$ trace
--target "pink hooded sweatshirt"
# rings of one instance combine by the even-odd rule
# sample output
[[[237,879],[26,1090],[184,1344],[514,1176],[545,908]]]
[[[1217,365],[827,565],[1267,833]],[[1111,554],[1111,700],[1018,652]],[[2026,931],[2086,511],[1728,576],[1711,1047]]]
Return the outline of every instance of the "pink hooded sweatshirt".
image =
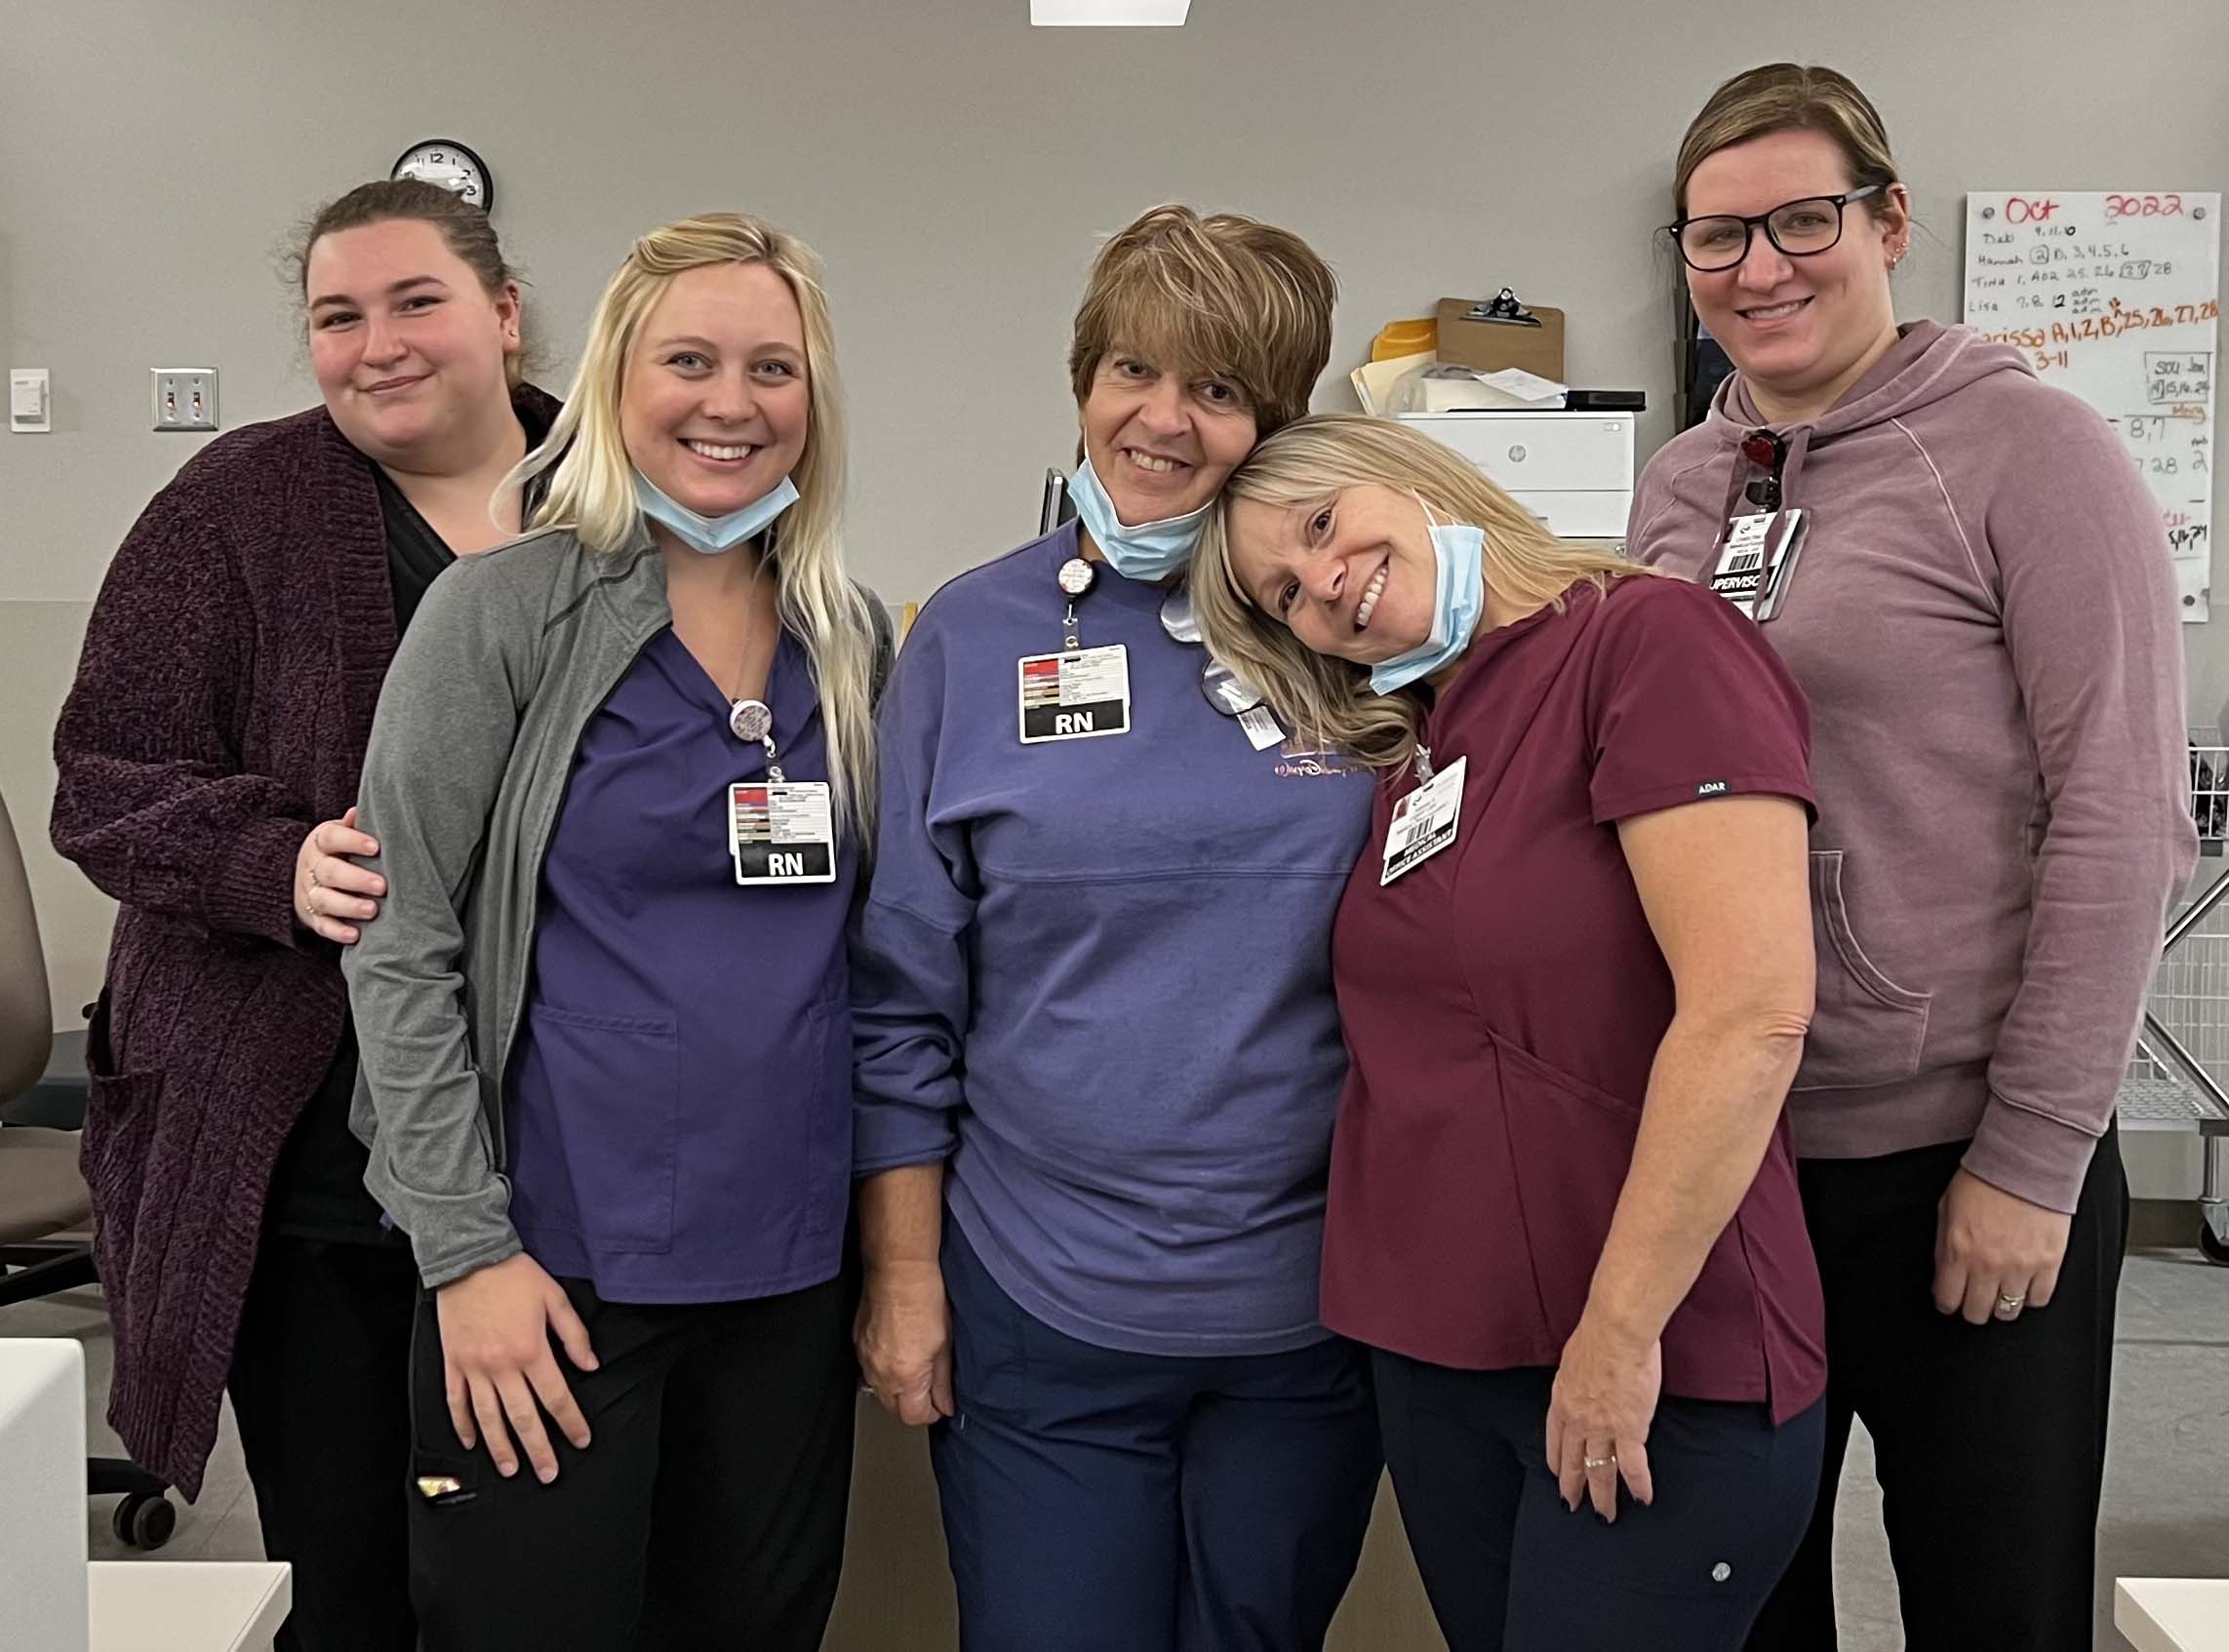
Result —
[[[1921,321],[1815,423],[1788,426],[1782,501],[1809,513],[1809,535],[1779,615],[1762,627],[1811,698],[1818,816],[1810,844],[1818,979],[1814,1017],[1789,1107],[1800,1156],[1851,1159],[1967,1139],[1966,1169],[1995,1186],[2058,1212],[2071,1212],[2096,1139],[2110,1121],[2172,895],[2195,865],[2178,618],[2162,517],[2134,466],[2097,412],[2037,378],[2016,352],[1965,330]],[[1709,418],[1654,454],[1634,498],[1630,548],[1638,559],[1692,576],[1708,570],[1728,517],[1762,472],[1739,452],[1743,436],[1764,427],[1738,375],[1723,386]]]

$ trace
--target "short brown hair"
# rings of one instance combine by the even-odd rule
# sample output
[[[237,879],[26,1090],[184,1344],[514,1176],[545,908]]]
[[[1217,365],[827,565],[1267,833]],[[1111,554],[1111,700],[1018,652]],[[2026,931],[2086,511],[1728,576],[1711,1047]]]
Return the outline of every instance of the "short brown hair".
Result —
[[[488,214],[446,188],[416,177],[367,181],[317,211],[299,231],[288,260],[298,292],[306,297],[308,258],[316,243],[328,235],[399,218],[426,222],[437,229],[451,253],[471,269],[490,298],[499,297],[505,286],[522,278],[505,260]],[[514,385],[522,381],[530,357],[522,321],[522,348],[506,361],[506,375]]]
[[[1831,68],[1780,62],[1750,68],[1719,86],[1691,124],[1679,149],[1675,177],[1675,214],[1686,215],[1688,187],[1694,172],[1707,157],[1734,144],[1775,132],[1800,129],[1819,132],[1834,141],[1846,160],[1852,189],[1893,184],[1899,180],[1882,117],[1870,99],[1849,77]],[[1862,204],[1870,209],[1878,206],[1878,198]]]
[[[1167,204],[1148,212],[1113,237],[1099,252],[1075,321],[1068,367],[1077,403],[1085,402],[1102,359],[1122,347],[1164,358],[1158,366],[1226,377],[1245,395],[1262,437],[1305,414],[1315,383],[1328,364],[1336,281],[1329,268],[1299,236],[1240,215],[1218,214],[1204,218],[1187,207]]]

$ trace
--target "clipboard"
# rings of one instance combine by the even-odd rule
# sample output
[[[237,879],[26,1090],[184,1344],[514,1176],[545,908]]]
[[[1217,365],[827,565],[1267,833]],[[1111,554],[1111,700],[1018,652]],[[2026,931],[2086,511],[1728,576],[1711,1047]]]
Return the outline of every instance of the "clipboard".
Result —
[[[1498,298],[1486,300],[1443,297],[1437,305],[1438,360],[1489,372],[1514,368],[1564,384],[1564,312],[1557,308],[1522,305],[1506,288]],[[1493,313],[1504,297],[1517,314]]]

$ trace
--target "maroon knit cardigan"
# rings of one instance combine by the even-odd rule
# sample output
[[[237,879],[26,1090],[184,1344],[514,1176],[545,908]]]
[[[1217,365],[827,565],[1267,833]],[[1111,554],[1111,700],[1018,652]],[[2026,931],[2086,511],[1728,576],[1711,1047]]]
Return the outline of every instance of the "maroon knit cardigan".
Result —
[[[397,644],[379,498],[371,463],[320,409],[231,432],[207,445],[147,506],[112,562],[91,618],[76,679],[57,725],[54,845],[121,905],[88,1044],[90,1094],[80,1158],[96,1204],[96,1255],[116,1338],[108,1419],[137,1460],[196,1498],[215,1435],[277,1153],[338,1049],[347,1003],[337,947],[296,927],[292,898],[295,859],[308,830],[351,806],[381,683]],[[546,428],[556,403],[529,386],[514,396],[529,429]]]

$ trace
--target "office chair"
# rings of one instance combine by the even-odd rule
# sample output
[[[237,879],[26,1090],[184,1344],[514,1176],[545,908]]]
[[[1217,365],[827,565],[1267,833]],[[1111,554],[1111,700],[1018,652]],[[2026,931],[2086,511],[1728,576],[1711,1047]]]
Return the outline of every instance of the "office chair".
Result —
[[[92,1199],[78,1168],[78,1136],[76,1130],[9,1125],[0,1128],[0,1307],[89,1285],[98,1279],[90,1241],[79,1237],[92,1221]],[[0,1105],[37,1086],[53,1047],[51,1003],[41,942],[20,847],[4,800],[0,800]],[[174,1532],[178,1514],[162,1478],[126,1459],[89,1458],[87,1468],[89,1496],[122,1495],[111,1523],[117,1538],[131,1548],[161,1548]]]

